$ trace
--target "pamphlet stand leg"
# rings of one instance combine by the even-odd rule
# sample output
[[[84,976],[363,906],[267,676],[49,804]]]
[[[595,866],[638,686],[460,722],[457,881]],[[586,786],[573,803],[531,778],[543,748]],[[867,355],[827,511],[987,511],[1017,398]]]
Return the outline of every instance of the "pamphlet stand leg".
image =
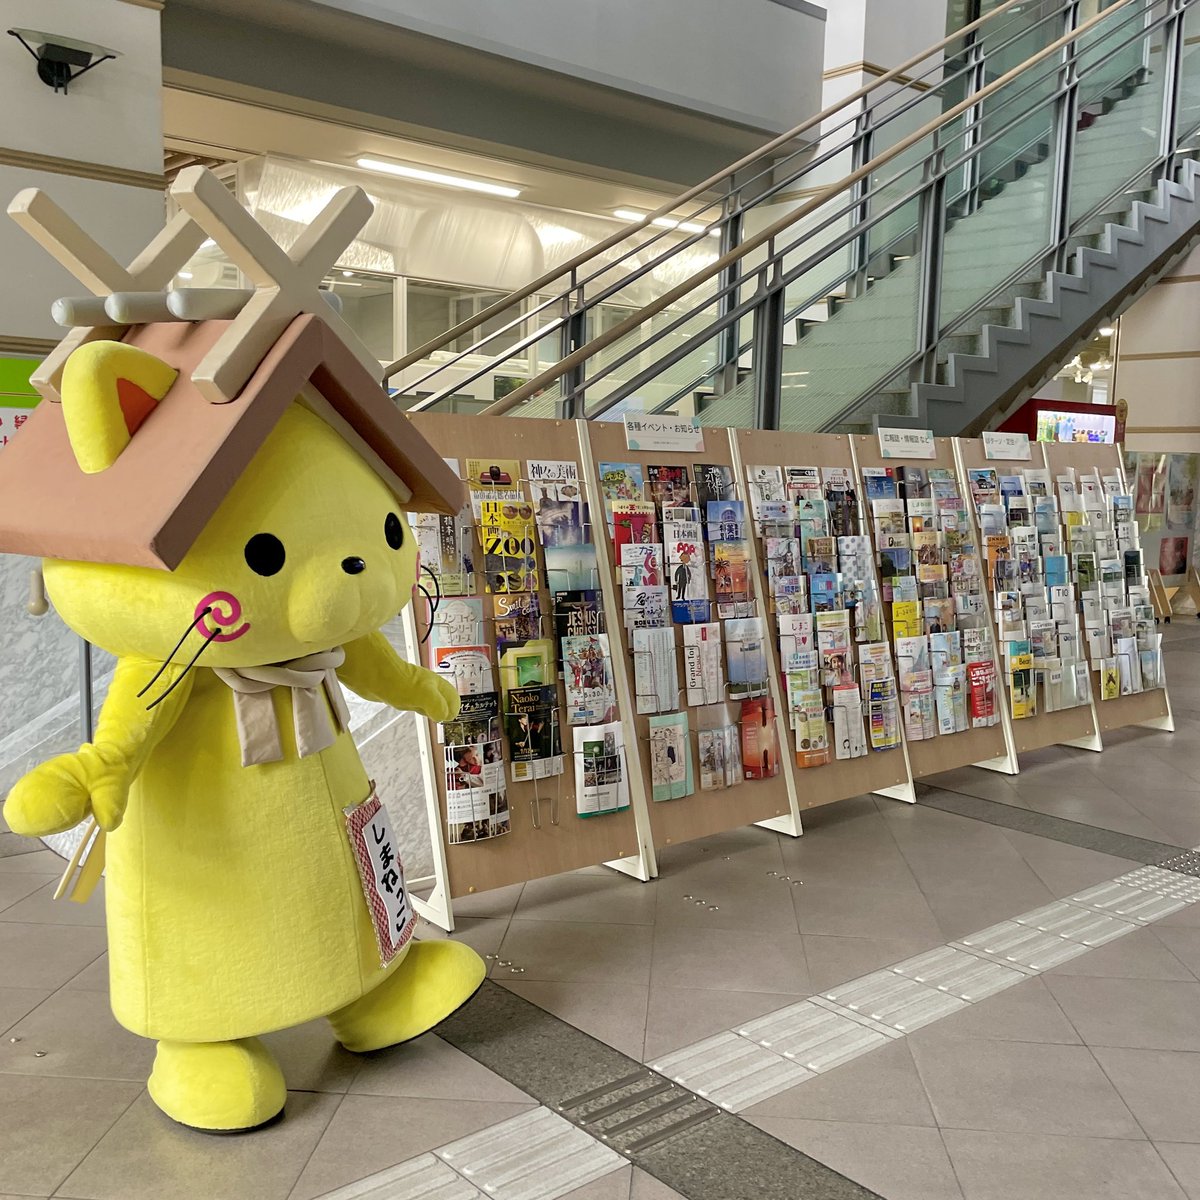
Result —
[[[912,804],[917,802],[915,787],[915,781],[911,778],[905,782],[892,787],[877,789],[874,794]]]
[[[606,508],[601,494],[586,421],[578,420],[576,424],[582,476],[585,482],[590,514],[599,531],[594,535],[600,579],[605,582],[600,588],[606,624],[614,649],[611,657],[613,681],[621,716],[630,799],[638,842],[638,854],[605,862],[605,866],[644,882],[655,878],[658,872],[646,790],[640,759],[641,747],[633,715],[636,711],[625,656],[619,652],[619,633],[623,619],[610,581],[613,577],[609,546],[604,527]]]
[[[757,826],[792,837],[799,837],[804,834],[798,812],[790,812],[781,816],[754,822]]]
[[[430,733],[430,722],[418,718],[415,722],[417,736],[419,765],[424,788],[434,871],[433,876],[409,881],[409,887],[421,886],[433,879],[432,891],[424,898],[412,894],[413,906],[418,915],[448,933],[453,932],[454,927],[443,821],[440,808],[435,754]],[[402,611],[402,623],[407,655],[411,661],[420,662],[420,645],[413,612],[414,605],[410,604]]]

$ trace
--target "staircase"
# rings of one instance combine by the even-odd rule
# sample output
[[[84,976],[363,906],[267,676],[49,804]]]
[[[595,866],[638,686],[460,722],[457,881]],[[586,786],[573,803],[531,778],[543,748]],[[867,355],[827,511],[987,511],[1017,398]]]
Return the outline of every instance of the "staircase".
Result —
[[[727,194],[716,205],[710,180],[652,217],[694,232],[673,240],[641,223],[571,264],[567,286],[533,308],[517,347],[485,359],[487,338],[420,379],[434,393],[411,407],[436,407],[468,370],[507,369],[549,330],[561,336],[561,357],[488,411],[611,419],[626,410],[693,413],[701,425],[862,432],[879,425],[913,425],[947,435],[978,430],[1036,390],[1098,325],[1113,318],[1200,239],[1200,67],[1200,0],[1117,0],[1085,22],[1072,0],[1030,6],[1009,2],[923,56],[933,88],[904,124],[898,92],[881,79],[721,176]],[[710,262],[599,336],[592,319],[606,300],[632,282],[675,277],[707,247]],[[812,163],[848,164],[849,174],[800,206],[781,198],[818,179]],[[817,155],[779,157],[779,146],[815,125],[823,129]],[[1030,41],[1042,48],[1011,70],[997,66]],[[507,300],[528,304],[550,282],[545,277]],[[903,133],[932,101],[941,111],[913,134]],[[682,204],[701,202],[689,221]],[[718,255],[707,234],[722,237]]]

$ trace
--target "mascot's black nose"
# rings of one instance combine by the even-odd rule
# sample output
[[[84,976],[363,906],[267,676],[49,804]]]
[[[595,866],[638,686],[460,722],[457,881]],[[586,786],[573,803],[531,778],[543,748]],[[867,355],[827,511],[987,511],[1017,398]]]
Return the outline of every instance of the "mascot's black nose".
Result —
[[[348,574],[355,575],[363,572],[366,567],[365,561],[360,557],[353,556],[342,559],[341,568]]]

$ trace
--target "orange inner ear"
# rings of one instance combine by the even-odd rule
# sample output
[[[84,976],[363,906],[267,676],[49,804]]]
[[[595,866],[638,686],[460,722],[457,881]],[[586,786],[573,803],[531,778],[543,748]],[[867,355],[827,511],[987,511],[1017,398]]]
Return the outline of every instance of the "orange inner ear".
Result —
[[[118,400],[128,432],[132,436],[154,409],[158,403],[147,391],[128,379],[120,378],[116,380]]]

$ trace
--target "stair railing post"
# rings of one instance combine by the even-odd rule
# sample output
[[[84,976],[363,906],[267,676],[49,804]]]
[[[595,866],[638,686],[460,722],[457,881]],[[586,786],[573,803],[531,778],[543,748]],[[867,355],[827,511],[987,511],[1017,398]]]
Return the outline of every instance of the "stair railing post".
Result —
[[[561,333],[561,357],[564,358],[587,343],[587,312],[584,302],[583,289],[578,287],[576,271],[572,270],[570,288],[564,292],[563,301],[565,321]],[[563,374],[560,384],[562,391],[558,406],[560,419],[572,420],[586,417],[586,403],[583,389],[585,381],[585,363],[579,363]]]
[[[869,196],[871,188],[869,176],[865,176],[854,184],[851,192],[854,205],[850,214],[851,223],[863,230],[850,245],[851,263],[854,272],[849,290],[851,296],[866,292],[868,263],[870,250],[870,233],[866,226],[869,216]],[[852,155],[852,172],[856,172],[874,157],[875,136],[872,110],[865,106],[856,119]]]
[[[739,322],[733,322],[719,334],[718,355],[719,367],[716,380],[718,391],[722,394],[733,390],[737,383],[738,362],[740,354]],[[740,192],[735,190],[725,201],[725,216],[720,232],[719,252],[722,257],[738,247],[742,239],[743,221]],[[741,272],[741,258],[724,269],[719,278],[719,286],[723,292],[719,304],[719,314],[724,316],[737,305]]]
[[[783,369],[785,289],[781,282],[781,262],[777,260],[769,267],[763,266],[759,289],[760,299],[754,310],[753,325],[755,408],[755,428],[778,429],[780,425]],[[775,250],[773,239],[768,245],[768,256],[774,258]],[[768,281],[767,269],[772,273]]]
[[[944,149],[936,146],[925,159],[918,215],[920,266],[917,314],[917,348],[921,355],[919,367],[921,381],[931,383],[936,382],[936,351],[940,330],[941,269],[945,222],[945,194]]]
[[[1160,130],[1160,153],[1163,159],[1162,177],[1173,180],[1177,164],[1177,127],[1179,107],[1179,89],[1182,72],[1184,41],[1184,21],[1187,6],[1185,0],[1169,0],[1170,14],[1163,28],[1163,47],[1162,64],[1164,73],[1162,115]]]
[[[1050,235],[1051,246],[1050,265],[1055,271],[1064,271],[1067,266],[1067,242],[1070,232],[1071,187],[1073,156],[1079,116],[1079,95],[1077,39],[1064,46],[1060,68],[1061,94],[1058,99],[1055,112],[1053,189],[1051,198]],[[1079,0],[1071,0],[1064,9],[1064,34],[1074,31],[1079,23]]]
[[[977,147],[983,136],[983,104],[977,102],[964,115],[963,151],[970,154],[965,164],[964,173],[964,194],[962,203],[963,215],[974,212],[980,205],[981,165],[981,152]],[[967,67],[965,78],[968,95],[976,95],[986,84],[986,51],[979,32],[971,33],[967,51]]]

